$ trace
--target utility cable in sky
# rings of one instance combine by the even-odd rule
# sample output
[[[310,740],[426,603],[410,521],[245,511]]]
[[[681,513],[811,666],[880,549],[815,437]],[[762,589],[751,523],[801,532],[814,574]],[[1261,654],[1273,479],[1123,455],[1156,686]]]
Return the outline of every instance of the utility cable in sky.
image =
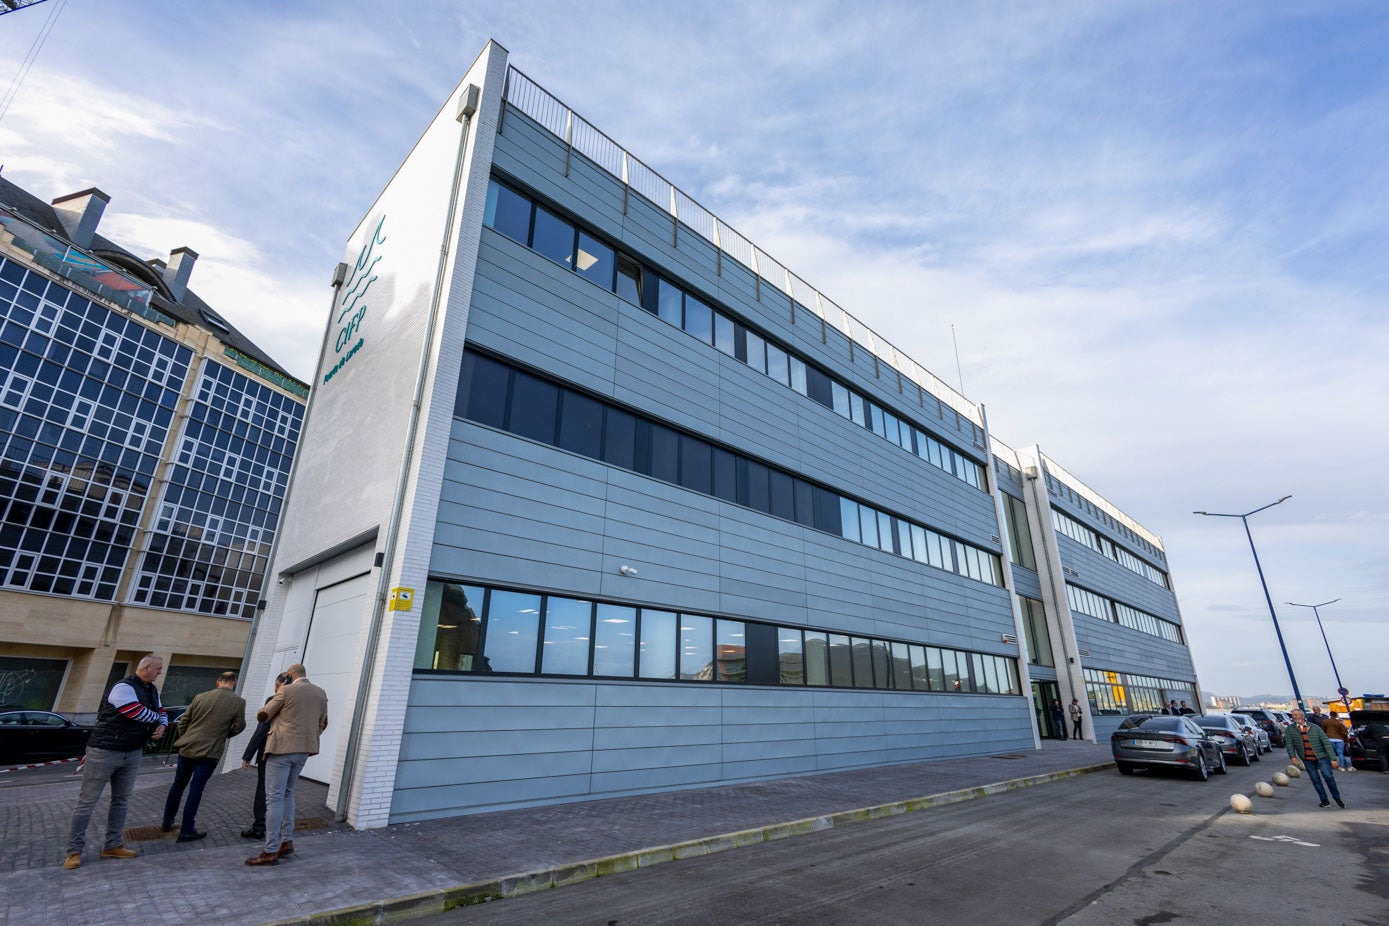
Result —
[[[49,16],[39,31],[29,51],[12,80],[3,98],[0,98],[0,122],[2,122],[33,64],[47,39],[66,4],[66,0],[58,0],[50,10]]]

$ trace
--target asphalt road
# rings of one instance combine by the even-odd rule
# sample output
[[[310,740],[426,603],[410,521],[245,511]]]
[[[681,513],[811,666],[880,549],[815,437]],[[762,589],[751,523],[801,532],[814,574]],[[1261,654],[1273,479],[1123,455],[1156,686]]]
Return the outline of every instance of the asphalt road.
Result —
[[[1252,794],[1254,785],[1285,765],[1278,751],[1259,763],[1201,783],[1168,776],[1098,774],[629,873],[460,910],[416,922],[436,924],[563,924],[607,926],[650,924],[860,924],[864,923],[1065,924],[1072,926],[1243,923],[1389,924],[1389,775],[1364,772],[1337,776],[1349,808],[1321,810],[1305,777],[1269,799],[1254,797],[1255,813],[1241,816],[1228,809],[1233,793]]]
[[[35,785],[58,784],[70,782],[76,785],[80,782],[80,775],[76,773],[78,762],[72,761],[59,764],[42,766],[35,768],[19,768],[0,771],[0,789],[22,788]],[[164,767],[165,756],[147,756],[142,759],[141,775],[157,771]]]

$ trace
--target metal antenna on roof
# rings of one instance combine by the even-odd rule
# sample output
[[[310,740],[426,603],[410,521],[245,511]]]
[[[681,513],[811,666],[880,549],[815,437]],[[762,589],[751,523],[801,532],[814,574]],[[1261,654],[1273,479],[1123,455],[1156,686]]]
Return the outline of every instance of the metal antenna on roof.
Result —
[[[964,385],[956,332],[955,325],[952,323],[950,327],[957,366],[957,378],[959,385],[959,391],[962,397],[965,395]]]

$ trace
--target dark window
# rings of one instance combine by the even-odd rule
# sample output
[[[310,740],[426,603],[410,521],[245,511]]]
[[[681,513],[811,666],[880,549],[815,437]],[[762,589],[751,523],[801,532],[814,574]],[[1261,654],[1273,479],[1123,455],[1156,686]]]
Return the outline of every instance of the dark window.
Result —
[[[501,672],[534,673],[536,668],[540,605],[540,596],[515,592],[494,591],[489,595],[484,653],[481,665],[482,671]]]
[[[663,278],[656,278],[658,290],[657,301],[657,314],[663,320],[677,327],[682,327],[682,305],[683,293],[681,289]]]
[[[593,458],[600,458],[602,449],[603,404],[593,398],[564,389],[563,395],[558,444],[561,448]]]
[[[813,487],[815,514],[815,528],[837,536],[842,535],[841,498],[834,493],[820,487]]]
[[[650,426],[651,432],[651,465],[650,476],[671,483],[678,483],[679,468],[679,436],[676,431],[653,422]]]
[[[681,469],[680,474],[680,484],[685,487],[704,494],[711,494],[712,467],[711,454],[712,448],[707,442],[681,434],[680,439]]]
[[[770,506],[770,514],[789,520],[794,520],[795,513],[792,477],[787,473],[777,470],[769,470],[768,475]]]
[[[550,444],[554,444],[559,388],[553,384],[518,370],[515,374],[512,391],[512,398],[507,427],[513,433]]]
[[[716,446],[713,450],[712,494],[725,501],[738,504],[737,481],[737,457],[732,453]]]
[[[687,332],[707,344],[711,343],[713,334],[712,323],[712,311],[709,306],[687,295],[685,301],[684,327]]]
[[[748,460],[747,465],[747,506],[762,512],[770,512],[771,508],[768,481],[768,468],[759,462]]]
[[[506,403],[510,373],[509,368],[491,359],[470,352],[465,354],[459,394],[454,413],[477,422],[499,428],[504,427]]]
[[[804,631],[806,684],[823,686],[829,684],[829,676],[827,662],[828,651],[826,633],[813,631]]]
[[[532,246],[538,253],[572,268],[575,243],[575,229],[573,225],[542,207],[537,206],[535,213]]]
[[[828,375],[816,367],[808,365],[806,374],[807,378],[808,397],[829,408],[834,408],[832,381]]]
[[[829,674],[830,684],[835,687],[852,687],[852,675],[850,641],[848,636],[829,633],[828,638],[829,662]],[[808,638],[808,652],[810,642]]]
[[[546,674],[587,675],[592,606],[590,601],[553,597],[546,602],[544,635],[541,650],[541,673]]]
[[[769,376],[783,385],[789,385],[789,359],[787,353],[779,347],[769,342],[766,348],[767,367],[766,371]]]
[[[643,272],[640,264],[626,255],[619,255],[617,262],[616,292],[619,297],[633,304],[642,305],[642,284]]]
[[[609,406],[605,411],[606,419],[606,429],[604,441],[603,460],[609,464],[629,470],[635,470],[635,442],[636,418],[632,414]]]
[[[610,291],[614,285],[614,271],[615,255],[613,249],[580,230],[578,240],[577,264],[576,269],[579,274]]]
[[[869,688],[874,687],[873,672],[873,664],[871,648],[871,641],[865,638],[853,637],[851,642],[853,663],[854,686],[860,688]]]
[[[811,527],[815,527],[814,494],[812,485],[801,479],[794,479],[795,520],[800,524]]]
[[[494,180],[489,184],[488,195],[485,210],[485,223],[490,227],[525,245],[528,239],[531,211],[531,203],[529,199]]]
[[[719,350],[731,356],[735,355],[735,323],[729,318],[721,313],[714,312],[714,346]]]

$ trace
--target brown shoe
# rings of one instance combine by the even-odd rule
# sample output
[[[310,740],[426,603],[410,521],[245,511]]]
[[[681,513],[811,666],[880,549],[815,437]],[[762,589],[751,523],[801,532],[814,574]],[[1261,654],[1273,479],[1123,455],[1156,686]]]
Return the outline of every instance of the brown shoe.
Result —
[[[66,856],[63,866],[66,869],[75,869],[80,867],[82,861],[80,853],[72,853]]]
[[[113,848],[101,850],[100,858],[129,859],[136,858],[139,853],[122,845]]]
[[[254,857],[246,859],[245,864],[249,866],[256,866],[275,865],[280,857],[277,853],[261,852],[260,854]]]
[[[285,840],[278,849],[277,856],[279,858],[283,858],[293,854],[294,848],[292,840]]]

